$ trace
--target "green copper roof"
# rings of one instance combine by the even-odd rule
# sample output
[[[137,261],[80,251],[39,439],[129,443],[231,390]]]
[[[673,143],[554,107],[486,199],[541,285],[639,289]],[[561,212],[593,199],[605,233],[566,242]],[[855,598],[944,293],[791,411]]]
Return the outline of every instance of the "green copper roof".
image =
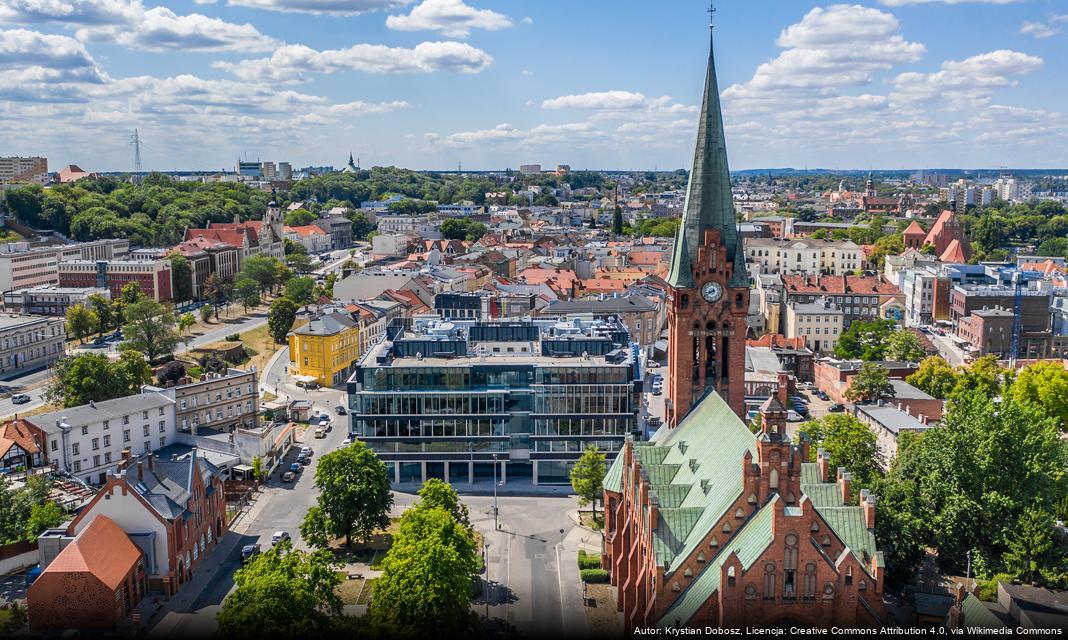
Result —
[[[801,490],[817,509],[824,507],[837,507],[842,505],[841,496],[837,484],[833,483],[822,483],[818,484],[801,484]]]
[[[963,623],[965,628],[974,627],[986,629],[998,629],[1005,628],[1008,626],[999,618],[977,597],[973,593],[968,593],[963,600],[961,604],[961,609],[963,616]]]
[[[868,567],[871,559],[876,552],[876,541],[873,533],[866,528],[864,516],[862,507],[831,507],[815,505],[818,512],[842,541],[856,556],[863,566]]]
[[[622,455],[617,455],[608,470],[602,482],[602,486],[604,490],[620,493],[622,490],[622,473],[624,464]]]
[[[818,467],[817,463],[802,462],[801,485],[816,484],[820,483]]]
[[[779,498],[776,494],[766,505],[746,522],[730,542],[722,547],[717,555],[696,577],[658,622],[659,627],[670,626],[674,627],[687,624],[698,610],[719,587],[722,567],[731,552],[736,552],[744,570],[748,570],[773,540],[773,523],[775,506]],[[677,579],[682,584],[687,579],[680,575],[668,575],[666,588],[670,589],[673,582]]]
[[[734,212],[721,108],[711,38],[709,58],[694,155],[681,222],[676,238],[668,282],[674,288],[691,288],[696,286],[691,272],[691,260],[695,255],[696,248],[701,245],[704,228],[718,228],[721,232],[721,238],[734,265],[730,286],[748,286],[748,279]]]

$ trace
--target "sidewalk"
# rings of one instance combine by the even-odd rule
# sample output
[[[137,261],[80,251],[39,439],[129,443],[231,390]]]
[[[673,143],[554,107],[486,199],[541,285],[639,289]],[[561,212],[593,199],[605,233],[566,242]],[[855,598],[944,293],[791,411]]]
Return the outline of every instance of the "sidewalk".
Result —
[[[583,602],[583,584],[581,580],[577,563],[577,553],[580,548],[587,548],[590,532],[583,527],[575,526],[567,535],[563,541],[556,546],[557,560],[560,582],[563,629],[562,637],[585,637],[588,633],[588,623]]]

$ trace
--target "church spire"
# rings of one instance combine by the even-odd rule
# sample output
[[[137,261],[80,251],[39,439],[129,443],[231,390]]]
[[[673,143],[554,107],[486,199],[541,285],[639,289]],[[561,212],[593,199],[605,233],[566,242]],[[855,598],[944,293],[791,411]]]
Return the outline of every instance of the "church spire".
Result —
[[[693,288],[695,284],[689,257],[695,255],[695,249],[702,244],[704,229],[719,228],[721,240],[734,264],[729,286],[748,287],[742,247],[738,235],[732,197],[719,92],[714,59],[712,38],[710,34],[709,58],[696,142],[683,213],[676,239],[668,282],[674,288]]]

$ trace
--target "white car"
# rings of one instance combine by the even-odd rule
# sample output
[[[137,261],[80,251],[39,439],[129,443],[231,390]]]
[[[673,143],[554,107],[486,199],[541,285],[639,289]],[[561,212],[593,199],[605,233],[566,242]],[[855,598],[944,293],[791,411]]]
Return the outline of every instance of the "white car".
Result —
[[[352,444],[352,440],[351,435],[350,437],[346,437],[342,442],[342,446],[347,446]]]
[[[290,535],[288,532],[280,530],[275,532],[272,536],[271,541],[272,545],[276,545],[285,540],[290,540]]]

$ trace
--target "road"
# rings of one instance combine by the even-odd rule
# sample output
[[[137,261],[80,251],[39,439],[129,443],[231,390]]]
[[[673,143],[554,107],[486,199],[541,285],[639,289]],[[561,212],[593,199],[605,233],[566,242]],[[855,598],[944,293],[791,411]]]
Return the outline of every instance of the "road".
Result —
[[[952,338],[948,335],[943,336],[933,332],[926,335],[938,350],[941,357],[947,361],[951,366],[963,366],[965,362],[963,351],[953,342]]]

